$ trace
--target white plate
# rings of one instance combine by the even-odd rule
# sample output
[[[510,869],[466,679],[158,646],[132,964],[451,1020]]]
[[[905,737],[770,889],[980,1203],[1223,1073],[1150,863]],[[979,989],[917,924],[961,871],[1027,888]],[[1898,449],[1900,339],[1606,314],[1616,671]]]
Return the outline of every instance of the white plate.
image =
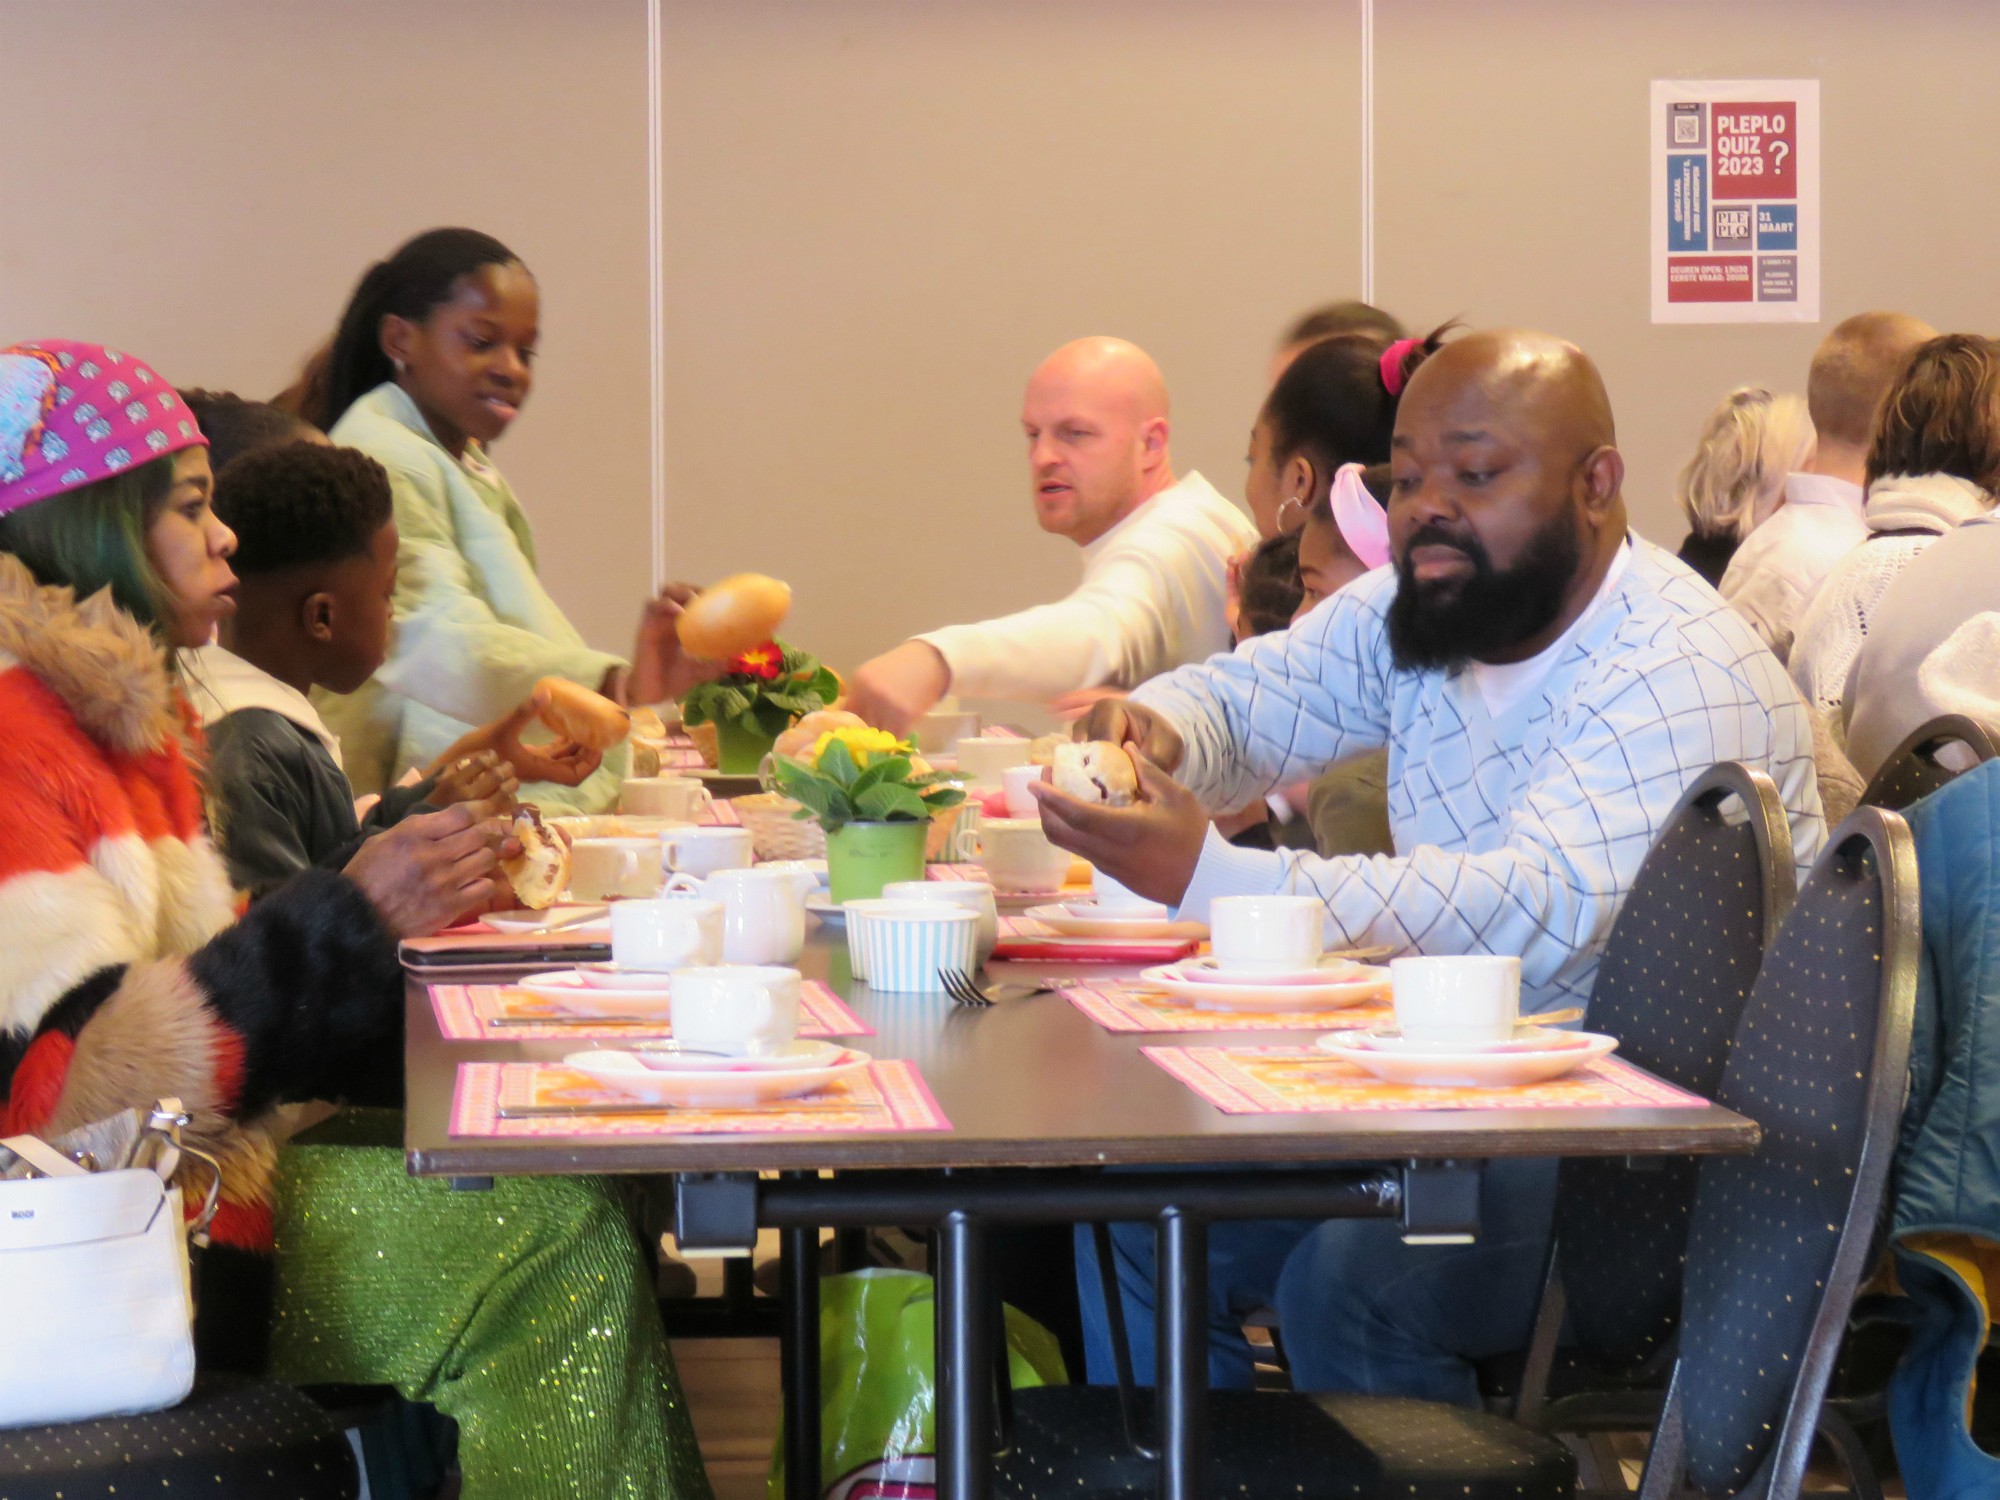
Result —
[[[614,962],[580,964],[575,971],[582,984],[589,989],[600,991],[646,992],[665,994],[671,986],[671,972],[622,966]]]
[[[530,934],[553,930],[567,930],[581,926],[585,927],[606,917],[607,908],[600,904],[554,905],[543,910],[520,909],[485,914],[480,920],[497,932],[508,934]]]
[[[1182,975],[1183,963],[1143,969],[1141,980],[1177,999],[1203,1009],[1240,1010],[1273,1012],[1315,1010],[1343,1007],[1387,997],[1391,985],[1387,968],[1357,965],[1360,974],[1350,979],[1319,983],[1216,982],[1212,979],[1190,980]]]
[[[1133,940],[1179,938],[1199,939],[1208,936],[1206,925],[1190,921],[1176,921],[1164,916],[1135,916],[1112,915],[1088,901],[1073,901],[1032,907],[1022,914],[1028,919],[1040,922],[1062,936],[1119,938]]]
[[[1417,1086],[1492,1088],[1518,1087],[1557,1078],[1615,1050],[1618,1044],[1614,1037],[1584,1032],[1560,1032],[1570,1041],[1561,1045],[1461,1053],[1422,1052],[1383,1047],[1365,1031],[1332,1032],[1316,1039],[1317,1048],[1360,1067],[1389,1083]]]
[[[1315,965],[1286,970],[1229,970],[1221,967],[1212,955],[1185,960],[1175,966],[1183,978],[1193,983],[1234,987],[1283,986],[1322,986],[1328,983],[1344,981],[1361,972],[1369,970],[1369,966],[1336,956],[1324,957]]]
[[[514,982],[514,987],[582,1016],[667,1022],[669,1014],[669,994],[664,989],[607,989],[588,986],[574,968],[533,974]]]
[[[815,895],[807,898],[804,904],[807,912],[832,928],[845,931],[846,913],[842,906],[833,902],[827,896]]]
[[[653,1067],[633,1052],[608,1049],[580,1052],[564,1057],[564,1064],[588,1075],[595,1081],[638,1100],[667,1107],[710,1108],[752,1105],[813,1093],[869,1064],[869,1054],[843,1047],[839,1058],[823,1067],[785,1071],[739,1068],[729,1071],[669,1071]]]
[[[673,1040],[634,1044],[629,1050],[654,1071],[681,1073],[793,1072],[830,1067],[841,1061],[849,1049],[837,1043],[823,1040],[797,1039],[772,1053],[753,1056],[737,1056],[685,1050]]]

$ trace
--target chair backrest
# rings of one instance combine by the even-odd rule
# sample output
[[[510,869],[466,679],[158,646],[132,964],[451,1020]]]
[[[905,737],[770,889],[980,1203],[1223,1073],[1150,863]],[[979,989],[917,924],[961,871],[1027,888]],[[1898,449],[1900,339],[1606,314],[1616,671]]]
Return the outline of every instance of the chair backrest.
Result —
[[[1620,1056],[1704,1098],[1715,1096],[1734,1034],[1767,946],[1793,902],[1796,880],[1790,829],[1782,799],[1770,777],[1734,762],[1715,766],[1687,791],[1644,861],[1613,928],[1589,1005],[1589,1028],[1619,1038]],[[1603,1372],[1634,1372],[1666,1347],[1678,1323],[1683,1255],[1697,1178],[1694,1160],[1677,1158],[1635,1169],[1618,1162],[1573,1158],[1561,1164],[1554,1228],[1573,1346]]]
[[[1921,936],[1913,839],[1898,814],[1863,807],[1838,828],[1763,962],[1716,1098],[1759,1124],[1763,1138],[1754,1154],[1703,1162],[1688,1242],[1679,1356],[1641,1491],[1650,1500],[1689,1488],[1708,1496],[1752,1495],[1787,1500],[1798,1494],[1827,1381],[1874,1238],[1905,1098]]]
[[[1968,717],[1951,713],[1929,721],[1905,739],[1874,774],[1862,796],[1862,804],[1898,812],[1943,786],[1964,770],[1993,758],[2000,750],[1994,730]],[[1954,766],[1939,760],[1939,753],[1954,745],[1964,747],[1960,754],[1963,763]]]

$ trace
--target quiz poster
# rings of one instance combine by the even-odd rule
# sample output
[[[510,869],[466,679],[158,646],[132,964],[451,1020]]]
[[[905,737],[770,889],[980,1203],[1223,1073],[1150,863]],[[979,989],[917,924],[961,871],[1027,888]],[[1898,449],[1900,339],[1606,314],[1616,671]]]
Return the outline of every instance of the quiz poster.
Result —
[[[1651,85],[1651,320],[1659,323],[1816,322],[1820,314],[1820,126],[1818,80],[1654,80]]]

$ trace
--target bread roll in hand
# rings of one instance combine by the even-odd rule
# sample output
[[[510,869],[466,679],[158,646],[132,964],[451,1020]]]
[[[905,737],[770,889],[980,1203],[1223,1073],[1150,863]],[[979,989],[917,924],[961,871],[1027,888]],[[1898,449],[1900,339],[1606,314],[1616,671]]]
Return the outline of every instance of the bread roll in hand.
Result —
[[[592,750],[602,751],[623,741],[630,731],[630,717],[626,710],[608,698],[568,680],[555,677],[544,677],[536,683],[534,693],[543,699],[537,715],[541,722],[566,740]]]
[[[1105,741],[1065,742],[1054,748],[1051,778],[1056,789],[1080,801],[1120,808],[1132,806],[1136,802],[1139,785],[1136,768],[1129,754],[1122,746]]]
[[[515,813],[511,831],[521,846],[521,854],[500,864],[521,906],[539,911],[552,905],[568,884],[571,859],[569,834],[561,828],[546,824],[535,807],[523,804]]]
[[[723,661],[771,640],[789,611],[791,592],[787,585],[763,575],[745,573],[730,576],[699,592],[682,609],[675,622],[681,646],[694,657],[709,661]]]

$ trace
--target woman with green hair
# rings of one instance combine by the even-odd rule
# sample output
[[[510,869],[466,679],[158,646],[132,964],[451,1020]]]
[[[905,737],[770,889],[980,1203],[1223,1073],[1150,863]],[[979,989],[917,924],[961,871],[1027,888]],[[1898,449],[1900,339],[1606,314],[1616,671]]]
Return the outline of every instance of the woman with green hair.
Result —
[[[392,1136],[381,1144],[286,1144],[288,1104],[330,1100],[389,1102],[399,1093],[403,981],[395,946],[491,900],[506,828],[469,804],[409,819],[367,843],[342,872],[308,869],[238,916],[228,878],[206,832],[190,722],[169,654],[208,642],[233,606],[232,534],[213,513],[205,437],[172,388],[138,360],[100,346],[50,341],[0,349],[0,723],[0,804],[8,808],[8,837],[0,843],[0,1134],[56,1135],[166,1096],[185,1102],[194,1141],[223,1163],[222,1200],[202,1262],[197,1354],[208,1367],[257,1367],[294,1382],[389,1383],[457,1420],[460,1464],[471,1494],[704,1497],[709,1492],[633,1236],[618,1197],[598,1179],[518,1180],[477,1195],[407,1178]],[[340,1121],[352,1141],[385,1116]]]

